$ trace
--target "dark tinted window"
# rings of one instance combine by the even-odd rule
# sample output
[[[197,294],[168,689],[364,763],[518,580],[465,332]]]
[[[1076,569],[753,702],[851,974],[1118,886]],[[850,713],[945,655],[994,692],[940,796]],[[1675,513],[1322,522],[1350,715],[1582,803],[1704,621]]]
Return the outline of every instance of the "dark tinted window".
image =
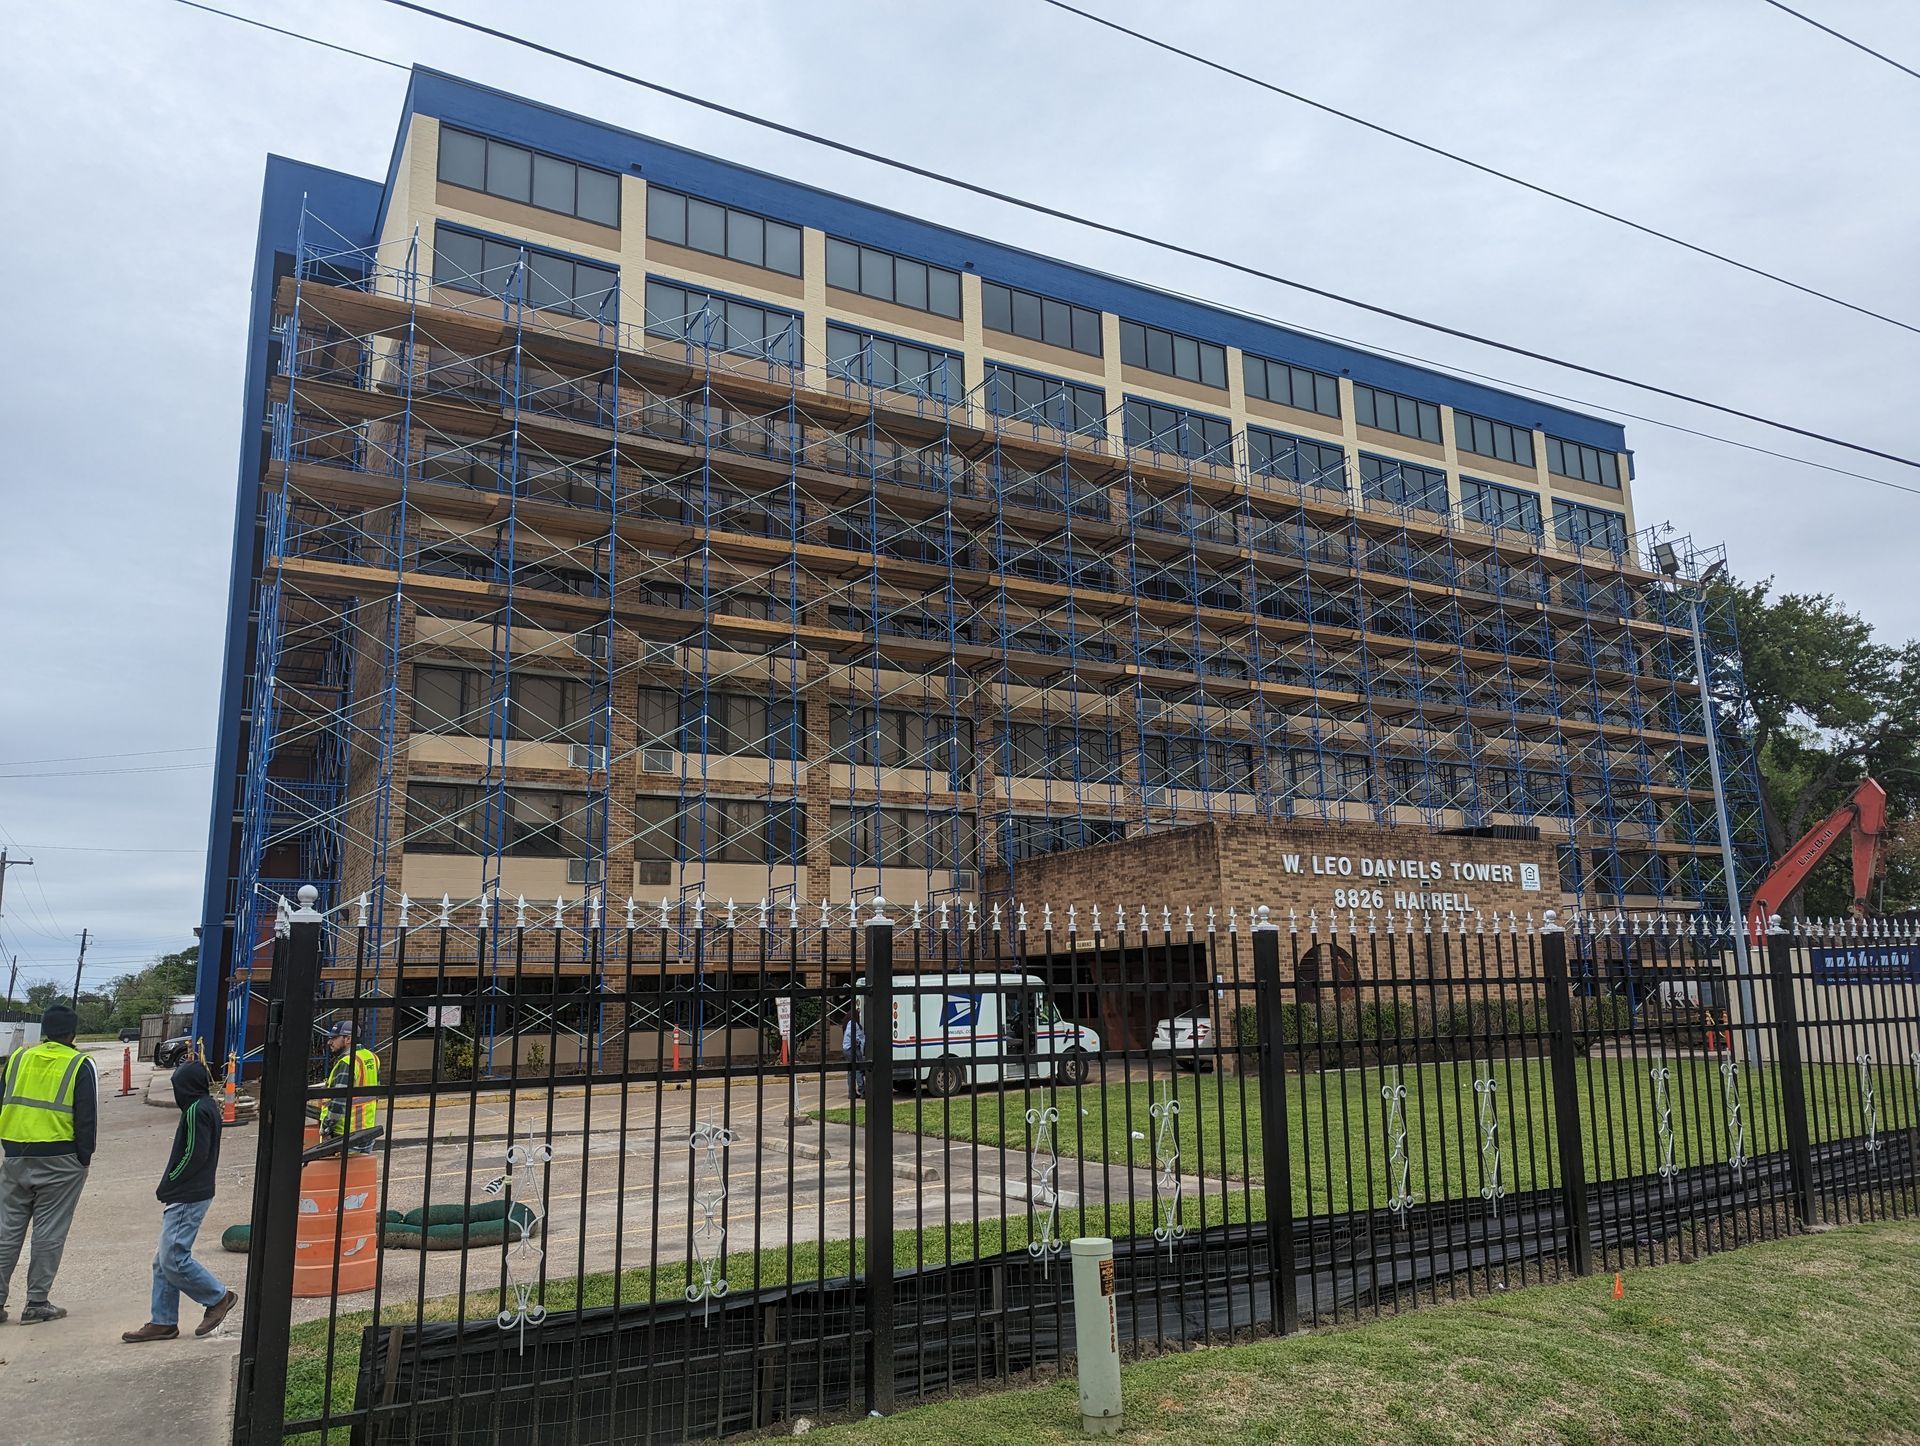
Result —
[[[1230,462],[1231,426],[1225,419],[1129,397],[1124,404],[1125,444],[1191,458],[1202,458],[1218,463]]]
[[[1531,431],[1507,424],[1456,411],[1455,416],[1456,445],[1460,450],[1529,467],[1534,465],[1534,452]]]
[[[1549,470],[1555,474],[1598,485],[1615,488],[1620,486],[1616,454],[1579,444],[1550,437],[1546,440]]]
[[[1217,388],[1226,387],[1224,347],[1123,319],[1120,325],[1123,363]]]
[[[1101,355],[1099,312],[992,282],[982,282],[983,322],[986,328],[1094,355]]]
[[[1368,498],[1443,514],[1450,510],[1446,475],[1444,471],[1362,453],[1359,460],[1363,496]]]
[[[954,319],[960,315],[959,280],[956,272],[877,249],[831,238],[827,240],[829,286]]]
[[[1247,396],[1336,417],[1340,415],[1337,379],[1332,376],[1247,354],[1243,359]]]
[[[614,227],[619,225],[619,181],[616,175],[554,156],[449,127],[441,127],[438,156],[438,178],[442,181]]]
[[[1362,425],[1434,443],[1441,442],[1439,409],[1436,405],[1382,390],[1355,384],[1354,391],[1356,420]]]
[[[612,269],[537,248],[516,246],[441,224],[434,229],[434,284],[496,297],[517,297],[531,307],[612,322],[612,297],[617,275]]]
[[[1104,392],[1100,389],[1027,372],[990,362],[987,368],[985,403],[989,414],[1053,427],[1059,430],[1097,435],[1104,433]]]
[[[798,277],[802,271],[801,228],[748,212],[651,186],[647,198],[647,235],[653,239]]]

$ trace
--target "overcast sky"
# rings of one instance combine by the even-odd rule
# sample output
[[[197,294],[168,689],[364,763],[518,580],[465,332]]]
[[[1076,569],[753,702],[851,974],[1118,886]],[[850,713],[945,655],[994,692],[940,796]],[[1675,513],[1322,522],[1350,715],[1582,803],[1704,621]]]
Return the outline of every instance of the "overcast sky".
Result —
[[[190,941],[199,906],[240,417],[248,280],[264,157],[271,151],[372,177],[385,174],[405,73],[158,0],[59,0],[12,7],[0,72],[0,276],[0,842],[37,862],[7,879],[0,948],[34,978],[67,975],[83,925],[104,978]],[[1915,388],[1920,336],[1807,298],[1309,111],[1030,0],[515,4],[446,0],[462,13],[761,114],[1447,323],[1909,455],[1920,454]],[[1325,100],[1920,325],[1920,83],[1756,0],[1373,0],[1365,3],[1085,0],[1090,7]],[[758,130],[369,0],[282,4],[231,0],[229,7],[361,50],[435,67],[956,226],[1458,369],[1751,442],[1912,485],[1920,475],[1441,338],[1204,265],[1037,218]],[[1728,546],[1736,573],[1842,596],[1893,640],[1920,633],[1914,554],[1920,498],[1629,419],[1638,515]],[[1909,0],[1798,0],[1797,7],[1909,64],[1920,65],[1920,6]]]

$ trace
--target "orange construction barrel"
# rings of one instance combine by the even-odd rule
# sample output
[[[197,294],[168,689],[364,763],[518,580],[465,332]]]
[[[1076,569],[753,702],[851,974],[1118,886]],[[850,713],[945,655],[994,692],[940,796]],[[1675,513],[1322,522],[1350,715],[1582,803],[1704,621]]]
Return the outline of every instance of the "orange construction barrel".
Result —
[[[349,1151],[345,1157],[345,1171],[338,1153],[312,1161],[302,1166],[292,1294],[297,1298],[319,1298],[373,1289],[378,1274],[380,1213],[378,1206],[379,1167],[376,1155]]]

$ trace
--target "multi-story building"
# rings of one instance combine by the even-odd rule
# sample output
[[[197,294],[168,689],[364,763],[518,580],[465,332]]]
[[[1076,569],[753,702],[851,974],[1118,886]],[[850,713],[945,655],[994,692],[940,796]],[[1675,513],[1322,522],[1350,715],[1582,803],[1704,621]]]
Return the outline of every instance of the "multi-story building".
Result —
[[[203,927],[202,1031],[282,893],[311,880],[331,907],[364,895],[374,930],[395,926],[397,901],[584,898],[643,901],[958,897],[1017,883],[1023,859],[1224,816],[1538,832],[1556,844],[1566,895],[1626,904],[1723,898],[1694,637],[1719,688],[1738,688],[1738,650],[1721,609],[1696,605],[1703,554],[1637,528],[1623,431],[1616,423],[1353,348],[757,172],[430,71],[417,70],[384,180],[270,160],[258,241],[222,717]],[[1735,843],[1753,842],[1750,760],[1727,732]]]

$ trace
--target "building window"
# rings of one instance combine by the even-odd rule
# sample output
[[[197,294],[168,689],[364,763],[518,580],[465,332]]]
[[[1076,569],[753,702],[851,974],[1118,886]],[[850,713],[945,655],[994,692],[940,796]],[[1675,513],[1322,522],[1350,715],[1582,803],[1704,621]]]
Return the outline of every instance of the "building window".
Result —
[[[1010,866],[1022,860],[1071,849],[1124,839],[1126,825],[1120,820],[1068,816],[1013,815],[1001,819],[998,826],[1000,858],[1004,866]]]
[[[1174,737],[1148,736],[1143,741],[1142,782],[1147,785],[1217,793],[1255,791],[1257,779],[1257,754],[1253,745],[1191,736]]]
[[[1556,537],[1563,543],[1577,547],[1605,549],[1617,553],[1625,553],[1627,544],[1624,514],[1557,498],[1554,503],[1554,529]]]
[[[587,742],[595,710],[593,686],[587,679],[517,673],[508,680],[508,736],[519,741]],[[490,728],[491,681],[487,674],[471,669],[418,665],[414,672],[412,728],[414,732],[464,736],[485,736]]]
[[[960,290],[958,273],[874,248],[829,237],[826,242],[828,286],[950,318],[960,317]]]
[[[1535,462],[1531,430],[1457,411],[1454,413],[1456,444],[1459,450],[1493,458],[1531,468]]]
[[[1216,388],[1226,388],[1226,356],[1224,347],[1139,323],[1121,320],[1122,363]]]
[[[831,324],[827,328],[828,375],[868,386],[912,393],[943,401],[957,402],[965,395],[963,361],[958,354],[920,344],[907,342]]]
[[[1049,426],[1058,430],[1096,436],[1105,434],[1104,390],[1028,372],[991,362],[987,366],[985,405],[990,415]]]
[[[860,766],[921,770],[957,774],[969,774],[973,751],[973,726],[971,720],[907,709],[863,708],[834,703],[829,710],[830,756],[834,761]]]
[[[804,705],[792,697],[771,697],[742,691],[709,689],[705,695],[656,686],[641,686],[638,690],[638,741],[641,747],[664,747],[695,755],[732,756],[794,760],[805,756]]]
[[[438,180],[610,227],[619,227],[619,179],[616,175],[523,147],[442,126],[438,157]]]
[[[403,849],[410,853],[489,854],[488,833],[498,827],[502,854],[509,857],[575,858],[589,856],[592,810],[589,794],[512,787],[502,790],[498,812],[489,807],[495,790],[483,784],[413,782],[407,786]]]
[[[802,275],[802,231],[799,227],[650,185],[647,194],[647,237],[796,277]]]
[[[1446,473],[1441,470],[1363,453],[1359,459],[1363,497],[1443,514],[1450,510]]]
[[[1138,398],[1127,398],[1124,409],[1125,441],[1128,446],[1221,463],[1230,461],[1231,426],[1227,420]]]
[[[1293,749],[1288,751],[1285,761],[1289,791],[1292,795],[1333,801],[1363,803],[1371,802],[1373,796],[1368,757],[1364,754],[1324,752],[1308,749]]]
[[[1000,736],[997,770],[1002,777],[1072,779],[1090,783],[1117,783],[1121,781],[1122,750],[1119,734],[1085,724],[1076,729],[1074,725],[1016,721],[1005,726]]]
[[[646,332],[699,346],[760,357],[790,367],[798,363],[800,320],[793,313],[670,283],[649,279],[646,290]]]
[[[1101,317],[1099,312],[985,280],[982,285],[983,324],[986,329],[1014,335],[1095,356],[1102,355]]]
[[[1356,420],[1358,424],[1438,444],[1441,440],[1440,415],[1436,405],[1382,390],[1356,384],[1354,388]]]
[[[1493,528],[1521,530],[1537,536],[1542,533],[1542,516],[1538,495],[1530,491],[1463,476],[1461,483],[1462,512],[1465,516]]]
[[[1302,484],[1345,489],[1345,452],[1341,447],[1259,428],[1248,428],[1247,438],[1250,469],[1255,473],[1285,478]]]
[[[1248,396],[1333,417],[1340,416],[1337,378],[1281,362],[1264,359],[1249,354],[1243,357],[1246,391]]]
[[[704,794],[685,797],[670,795],[638,795],[635,800],[635,860],[656,862],[731,863],[769,866],[797,866],[805,861],[805,817],[803,805],[792,801],[774,802],[716,797]]]
[[[594,319],[612,320],[611,302],[617,278],[615,270],[526,245],[518,245],[441,224],[435,228],[433,280],[435,285],[498,298],[516,297],[533,308]]]
[[[931,871],[971,867],[975,853],[975,831],[972,817],[953,811],[868,806],[864,807],[833,807],[830,817],[830,855],[833,866],[859,868],[902,868]]]
[[[1616,454],[1549,436],[1546,443],[1549,470],[1554,474],[1598,485],[1617,489],[1620,485]]]

